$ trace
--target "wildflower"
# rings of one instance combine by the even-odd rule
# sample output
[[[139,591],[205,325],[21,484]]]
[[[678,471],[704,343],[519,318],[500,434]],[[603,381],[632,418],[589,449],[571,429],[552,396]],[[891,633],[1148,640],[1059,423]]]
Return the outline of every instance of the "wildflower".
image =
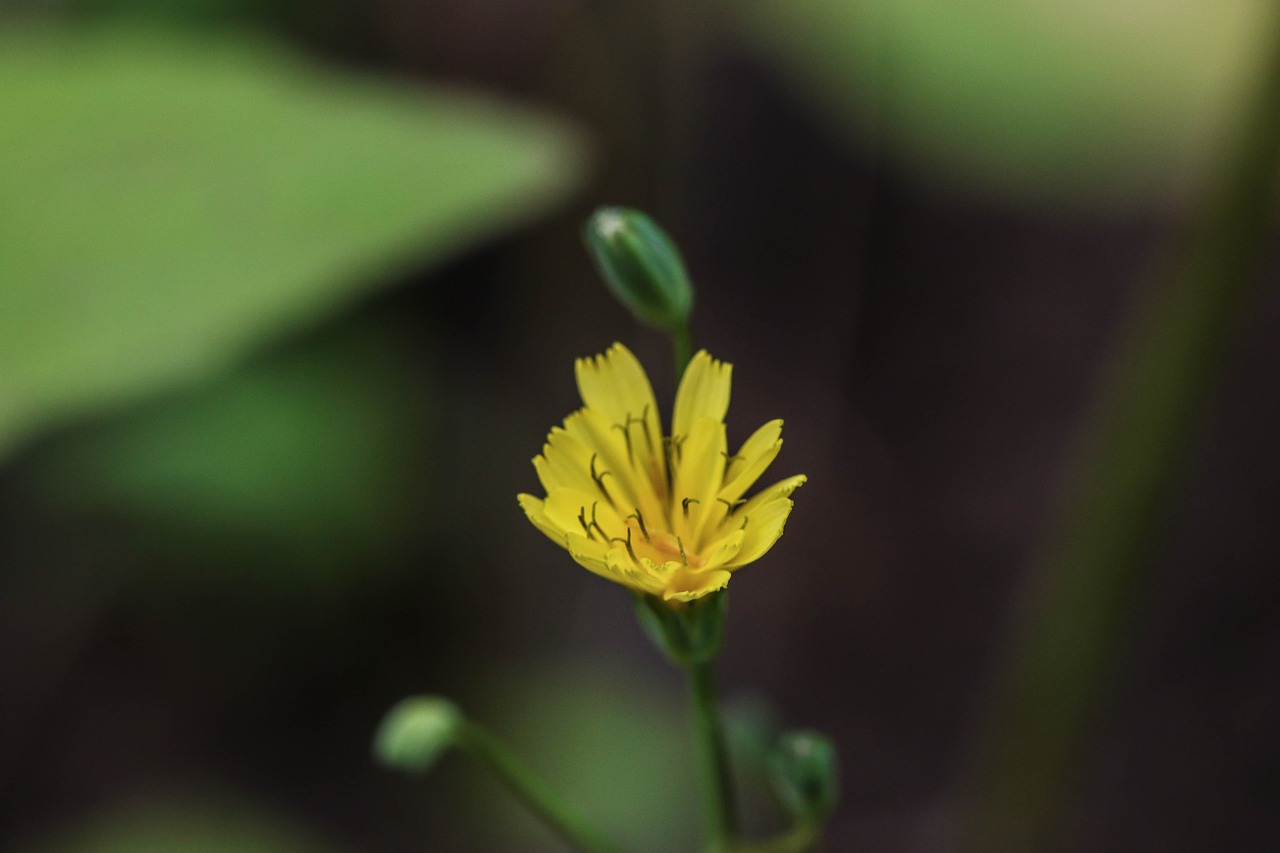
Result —
[[[744,496],[781,450],[781,419],[764,424],[731,456],[727,450],[724,419],[729,403],[731,366],[700,352],[690,362],[677,391],[670,436],[662,435],[657,405],[647,376],[635,356],[621,344],[614,344],[604,355],[576,361],[577,384],[585,405],[551,430],[541,454],[532,460],[547,497],[519,494],[518,501],[534,525],[589,570],[638,592],[671,601],[689,601],[726,587],[733,571],[762,557],[780,537],[793,505],[790,494],[807,480],[803,475],[789,477],[744,500]]]

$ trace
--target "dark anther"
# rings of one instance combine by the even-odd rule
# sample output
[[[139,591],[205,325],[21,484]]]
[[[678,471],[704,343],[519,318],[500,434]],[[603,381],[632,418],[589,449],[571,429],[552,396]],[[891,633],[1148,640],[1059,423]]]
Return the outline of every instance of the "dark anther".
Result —
[[[599,454],[593,453],[590,462],[590,475],[597,486],[605,497],[609,497],[603,483],[604,477],[613,475],[607,470],[596,472],[596,466]]]
[[[592,505],[592,515],[590,525],[598,532],[604,540],[609,541],[609,538],[598,522],[596,516],[598,505],[598,501],[594,501]]]
[[[648,421],[648,416],[650,408],[648,403],[643,408],[641,417],[639,419],[645,434],[646,443],[652,455],[654,452],[653,438],[650,431]]]
[[[626,538],[614,537],[609,539],[610,542],[623,542],[632,560],[638,564],[639,560],[633,547],[631,539],[632,530],[628,527]]]
[[[612,424],[612,428],[620,430],[623,435],[627,450],[628,461],[634,466],[634,458],[631,438],[629,430],[631,419],[629,414],[626,424]]]
[[[645,524],[642,515],[637,507],[633,514],[627,516],[627,519],[635,518],[647,543],[651,541]]]

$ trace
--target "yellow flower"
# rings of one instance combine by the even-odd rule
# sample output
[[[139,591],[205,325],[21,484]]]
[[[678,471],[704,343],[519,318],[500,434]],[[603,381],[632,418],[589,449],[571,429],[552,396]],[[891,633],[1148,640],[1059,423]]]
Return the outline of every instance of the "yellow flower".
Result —
[[[541,455],[532,460],[547,497],[519,494],[519,502],[533,524],[590,571],[645,594],[678,601],[690,601],[726,586],[734,570],[763,556],[780,537],[793,505],[790,495],[807,480],[803,475],[787,478],[744,500],[743,496],[780,452],[782,420],[774,420],[759,428],[732,457],[727,450],[724,418],[729,404],[731,367],[700,351],[689,364],[677,391],[670,437],[663,437],[655,397],[642,366],[631,352],[616,342],[604,355],[575,362],[577,383],[585,405],[551,430]]]

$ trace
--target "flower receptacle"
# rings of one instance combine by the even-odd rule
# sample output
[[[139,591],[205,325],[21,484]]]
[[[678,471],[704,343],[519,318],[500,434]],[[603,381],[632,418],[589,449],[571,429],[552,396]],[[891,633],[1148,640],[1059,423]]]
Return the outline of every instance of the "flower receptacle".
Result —
[[[650,595],[637,595],[636,600],[637,619],[658,648],[676,665],[687,667],[708,663],[715,659],[722,645],[727,605],[727,595],[722,589],[687,602],[669,601]]]

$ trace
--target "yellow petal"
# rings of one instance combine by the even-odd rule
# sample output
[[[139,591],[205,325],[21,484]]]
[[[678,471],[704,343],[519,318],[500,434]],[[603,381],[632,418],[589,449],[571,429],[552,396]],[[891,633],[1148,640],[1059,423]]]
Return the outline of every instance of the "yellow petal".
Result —
[[[600,487],[615,507],[627,514],[639,506],[646,515],[661,512],[654,485],[648,475],[634,467],[621,431],[614,428],[600,413],[590,409],[582,409],[565,419],[564,426],[566,432],[590,450],[595,459],[593,480],[598,480]],[[593,466],[588,457],[588,470]]]
[[[608,552],[606,556],[606,563],[609,569],[614,575],[613,579],[637,591],[648,594],[656,594],[663,589],[663,582],[658,578],[644,570],[631,559],[629,554],[624,548],[617,548]]]
[[[745,530],[738,530],[716,543],[713,551],[707,558],[705,569],[720,567],[731,561],[741,549],[745,536]]]
[[[673,527],[684,538],[688,547],[696,549],[704,521],[714,508],[716,495],[720,488],[726,454],[725,431],[723,422],[704,417],[693,424],[691,431],[675,452],[674,475],[671,510]]]
[[[783,533],[784,526],[794,504],[789,498],[779,498],[760,507],[747,516],[747,524],[743,531],[744,535],[741,547],[735,556],[725,564],[725,568],[733,569],[757,560],[770,550]]]
[[[782,444],[780,437],[783,421],[774,420],[759,428],[743,445],[730,462],[725,478],[725,483],[717,497],[730,503],[739,499],[755,482],[763,473],[777,456]]]
[[[598,490],[591,476],[590,467],[591,449],[560,427],[552,428],[541,454],[532,461],[543,488],[548,493],[555,488],[567,486],[591,493]]]
[[[520,506],[534,526],[562,547],[566,547],[565,535],[567,531],[562,529],[547,518],[545,511],[545,504],[543,500],[528,494],[519,494],[517,498]]]
[[[734,517],[739,519],[756,511],[762,506],[780,498],[788,497],[807,481],[807,475],[794,475],[771,485],[753,496],[737,510]]]
[[[568,538],[570,556],[580,565],[592,572],[606,579],[617,582],[618,578],[616,574],[607,564],[607,551],[597,542],[589,540],[585,537],[571,534]]]
[[[732,365],[714,359],[705,351],[700,351],[690,362],[681,380],[674,404],[672,436],[688,436],[696,422],[704,417],[723,422],[729,403]]]
[[[641,557],[640,562],[646,571],[652,576],[659,579],[664,579],[681,567],[681,563],[674,561],[669,561],[662,563],[658,563],[645,557]]]
[[[611,423],[625,424],[630,416],[640,418],[647,412],[658,415],[657,404],[649,381],[642,366],[632,353],[620,343],[614,343],[604,354],[591,358],[578,359],[574,364],[579,391],[586,406],[600,413]]]
[[[550,492],[543,504],[545,516],[555,526],[563,531],[606,542],[616,537],[625,538],[627,527],[608,502],[593,494],[567,487],[559,487]]]
[[[571,532],[565,535],[565,545],[571,556],[581,564],[595,571],[605,572],[605,556],[612,546],[598,539],[588,539],[584,534]]]
[[[731,577],[731,572],[720,569],[701,571],[693,571],[681,566],[681,571],[677,572],[669,581],[663,596],[664,600],[690,601],[726,587]]]

